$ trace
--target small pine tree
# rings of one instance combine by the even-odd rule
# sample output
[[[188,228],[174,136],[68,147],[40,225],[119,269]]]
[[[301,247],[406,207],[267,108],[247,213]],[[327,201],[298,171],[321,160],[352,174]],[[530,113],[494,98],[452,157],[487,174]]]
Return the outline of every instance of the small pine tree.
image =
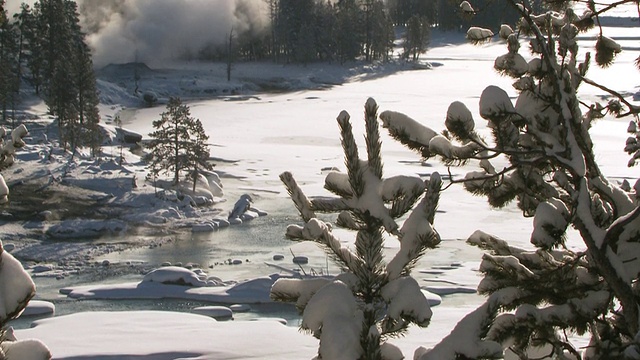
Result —
[[[272,286],[271,297],[276,300],[294,302],[303,315],[302,328],[320,339],[319,359],[382,359],[384,354],[399,354],[399,350],[386,340],[404,332],[411,323],[426,327],[431,317],[431,309],[417,282],[410,275],[411,269],[426,249],[435,247],[441,239],[432,226],[441,185],[440,176],[435,172],[426,183],[417,177],[402,176],[383,178],[383,167],[377,117],[377,103],[370,98],[365,105],[367,160],[360,160],[348,114],[344,111],[338,116],[347,173],[332,172],[325,180],[325,188],[339,197],[309,199],[298,186],[290,172],[280,175],[304,222],[304,226],[290,225],[285,233],[289,239],[300,241],[314,241],[321,245],[339,265],[343,273],[334,278],[280,279]],[[344,247],[331,231],[332,226],[316,218],[316,213],[339,213],[336,225],[356,232],[355,249]],[[383,254],[384,232],[398,239],[401,244],[399,252],[386,263]],[[409,212],[408,217],[402,226],[397,225],[396,220]]]
[[[155,178],[161,173],[172,173],[174,185],[178,185],[180,178],[180,172],[191,168],[195,172],[200,168],[211,169],[211,165],[207,162],[209,151],[206,142],[208,138],[200,121],[190,116],[190,109],[178,98],[172,97],[169,101],[165,112],[161,113],[161,119],[153,121],[155,131],[149,134],[152,139],[147,146],[149,151],[147,158],[149,162],[150,174]]]

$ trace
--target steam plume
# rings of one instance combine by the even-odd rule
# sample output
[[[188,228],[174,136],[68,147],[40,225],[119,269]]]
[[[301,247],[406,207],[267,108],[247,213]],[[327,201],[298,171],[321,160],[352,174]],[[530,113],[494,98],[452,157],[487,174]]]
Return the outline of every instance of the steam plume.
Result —
[[[247,32],[257,33],[264,30],[268,22],[266,4],[261,0],[77,0],[83,29],[87,34],[87,40],[93,51],[94,64],[98,67],[111,63],[119,63],[130,62],[135,60],[154,63],[174,59],[187,53],[196,54],[204,48],[224,44],[231,29],[236,34]],[[16,6],[7,6],[10,16],[20,9]],[[34,1],[26,1],[32,6]]]

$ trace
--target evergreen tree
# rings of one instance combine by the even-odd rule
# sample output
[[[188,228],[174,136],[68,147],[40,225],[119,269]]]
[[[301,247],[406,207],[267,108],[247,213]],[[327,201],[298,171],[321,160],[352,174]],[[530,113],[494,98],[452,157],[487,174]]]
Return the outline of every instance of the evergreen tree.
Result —
[[[43,56],[42,79],[45,101],[51,114],[56,116],[62,145],[65,149],[70,148],[74,150],[79,146],[78,141],[81,127],[78,120],[79,112],[76,102],[77,91],[75,85],[73,61],[69,61],[76,52],[76,39],[77,35],[72,32],[77,27],[72,24],[79,21],[69,17],[78,14],[69,8],[72,2],[65,0],[42,0],[34,5],[40,9],[38,20],[42,46],[40,50]]]
[[[175,185],[179,184],[181,171],[192,169],[196,174],[199,169],[211,169],[211,165],[207,161],[209,154],[207,143],[208,138],[199,119],[191,117],[189,107],[178,98],[170,98],[165,112],[161,113],[161,119],[153,121],[155,131],[149,134],[152,139],[148,145],[149,153],[147,158],[149,162],[150,174],[155,177],[162,173],[168,173],[173,175],[173,181]]]
[[[280,279],[272,286],[271,297],[277,300],[294,302],[303,315],[302,328],[320,339],[319,359],[382,359],[382,353],[400,353],[387,339],[403,334],[410,324],[425,326],[430,322],[431,309],[418,284],[410,275],[411,269],[426,249],[435,247],[441,239],[432,226],[441,186],[440,176],[435,172],[426,183],[418,177],[401,176],[384,178],[377,115],[377,104],[370,98],[365,105],[365,115],[367,160],[360,160],[348,113],[343,111],[338,118],[345,158],[347,173],[333,172],[325,179],[325,188],[338,197],[309,199],[298,186],[290,172],[280,175],[304,222],[304,226],[290,225],[287,229],[287,238],[298,241],[314,241],[321,245],[340,266],[344,273],[332,279],[317,278],[301,279]],[[336,225],[356,232],[355,249],[345,248],[333,234],[330,225],[317,218],[316,213],[338,213]],[[384,231],[401,241],[399,252],[386,263],[383,255]],[[401,228],[395,220],[410,213]]]
[[[270,37],[270,52],[272,56],[272,60],[277,63],[280,59],[281,50],[280,27],[280,23],[279,19],[280,13],[279,5],[281,0],[265,0],[268,4],[269,11],[270,27],[271,32]]]
[[[362,54],[362,46],[364,42],[363,20],[362,11],[355,0],[341,0],[336,5],[336,54],[341,63],[354,60]]]
[[[386,11],[382,1],[377,1],[372,4],[371,21],[371,41],[369,58],[372,60],[377,60],[381,59],[385,61],[389,60],[389,56],[393,49],[395,37],[395,33],[392,20]]]
[[[415,62],[418,61],[420,55],[426,51],[429,41],[430,27],[425,18],[414,15],[408,20],[403,45],[404,50],[403,54],[403,58],[410,59]]]
[[[42,87],[44,83],[45,55],[45,42],[43,37],[46,31],[46,23],[42,21],[43,17],[40,2],[35,2],[31,14],[26,16],[25,19],[29,19],[25,24],[24,28],[21,32],[25,39],[25,41],[28,45],[28,56],[26,56],[26,65],[30,74],[27,79],[34,88],[36,95],[40,95]]]
[[[334,11],[334,6],[329,2],[320,1],[316,5],[314,25],[311,30],[314,32],[316,49],[318,60],[323,61],[328,61],[335,60],[336,50],[336,40],[335,40],[337,31],[336,26],[336,19]]]
[[[8,111],[14,108],[19,88],[19,78],[17,77],[19,65],[18,62],[18,33],[15,26],[9,20],[6,12],[4,9],[4,1],[0,1],[0,109],[2,112],[2,118],[3,122],[7,122]]]
[[[88,46],[83,42],[77,43],[77,50],[74,57],[74,63],[75,87],[77,90],[77,96],[76,100],[78,112],[78,119],[81,129],[81,134],[78,145],[90,147],[91,153],[94,157],[99,155],[103,139],[103,134],[99,125],[100,117],[98,108],[99,102],[98,94],[96,88],[96,82],[91,55]]]
[[[283,54],[287,62],[294,62],[299,60],[305,58],[306,54],[301,47],[302,45],[307,46],[307,44],[303,44],[301,38],[302,27],[313,22],[313,16],[314,0],[279,0],[276,32],[281,45]]]
[[[102,133],[99,126],[98,97],[90,50],[85,41],[85,35],[81,29],[78,10],[76,2],[71,0],[43,0],[34,4],[35,28],[38,41],[31,39],[29,43],[31,47],[30,67],[37,91],[38,87],[42,84],[45,102],[49,108],[49,112],[57,118],[62,147],[74,151],[79,147],[88,146],[93,156],[98,155],[102,141]]]
[[[429,141],[416,140],[406,130],[408,117],[389,112],[380,115],[391,135],[424,155],[437,155],[451,165],[477,160],[481,168],[452,183],[463,183],[466,190],[486,198],[496,208],[515,200],[525,216],[533,217],[533,229],[530,239],[536,250],[517,248],[505,241],[480,231],[470,236],[468,242],[487,251],[479,268],[484,275],[477,292],[488,296],[486,302],[462,320],[443,341],[430,350],[421,349],[416,359],[471,359],[502,358],[505,347],[521,359],[540,358],[532,352],[543,347],[545,358],[600,359],[637,359],[640,353],[639,304],[640,249],[637,244],[640,225],[640,207],[636,198],[606,178],[598,164],[589,130],[592,122],[608,114],[616,116],[633,115],[636,123],[639,109],[616,92],[592,81],[587,76],[592,58],[590,51],[579,55],[577,35],[599,21],[599,17],[610,8],[598,8],[592,1],[589,11],[578,17],[570,7],[560,13],[550,12],[539,14],[526,2],[506,0],[522,17],[518,32],[500,31],[506,40],[507,52],[495,59],[495,70],[512,78],[518,95],[515,106],[504,89],[491,85],[480,94],[479,115],[489,122],[491,141],[486,141],[475,130],[475,124],[471,111],[461,102],[451,103],[444,122],[447,130],[443,135],[434,134]],[[621,49],[617,43],[601,34],[597,39],[595,59],[601,67],[610,64]],[[606,107],[579,99],[579,88],[594,85],[607,92],[614,98]],[[576,228],[583,242],[583,249],[568,249],[565,242],[568,227]],[[591,344],[583,351],[569,339],[572,333],[589,335]],[[467,37],[477,42],[492,34],[490,30],[477,28],[468,30]],[[533,58],[527,62],[521,54],[520,43],[527,40]],[[498,170],[491,161],[500,155],[509,162],[506,167]],[[467,346],[456,346],[463,338]]]
[[[18,69],[17,76],[20,80],[23,76],[23,68],[28,63],[31,56],[35,35],[35,19],[31,7],[26,3],[21,3],[20,12],[13,15],[14,23],[17,29],[19,38],[18,43]]]

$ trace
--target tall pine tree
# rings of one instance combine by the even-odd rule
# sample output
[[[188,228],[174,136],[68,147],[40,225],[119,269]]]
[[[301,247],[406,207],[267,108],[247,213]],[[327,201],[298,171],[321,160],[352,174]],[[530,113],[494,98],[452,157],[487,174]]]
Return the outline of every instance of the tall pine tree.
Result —
[[[94,156],[98,154],[102,140],[99,126],[98,97],[90,50],[85,41],[85,35],[81,29],[78,10],[76,2],[71,0],[42,0],[34,5],[36,39],[30,42],[32,55],[30,67],[36,88],[42,83],[45,101],[51,114],[57,118],[62,147],[74,151],[79,147],[88,146]]]
[[[18,75],[19,70],[18,56],[19,52],[18,45],[18,33],[16,28],[13,23],[9,21],[7,13],[4,9],[4,1],[0,1],[0,109],[2,112],[2,120],[6,123],[10,111],[14,108],[20,83]]]

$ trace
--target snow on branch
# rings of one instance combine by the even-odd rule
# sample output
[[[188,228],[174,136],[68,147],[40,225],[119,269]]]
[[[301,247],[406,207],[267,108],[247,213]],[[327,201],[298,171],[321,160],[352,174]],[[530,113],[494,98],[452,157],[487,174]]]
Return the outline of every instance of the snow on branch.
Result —
[[[19,316],[26,306],[29,301],[35,294],[35,285],[31,279],[30,275],[24,270],[20,262],[2,248],[2,244],[0,241],[0,329],[9,321]]]
[[[284,183],[287,190],[295,205],[304,221],[308,221],[313,218],[315,218],[315,214],[311,208],[311,204],[306,196],[302,191],[295,180],[293,176],[290,172],[285,172],[280,175],[280,180]]]
[[[429,143],[429,149],[430,153],[440,155],[445,162],[456,161],[463,161],[473,157],[483,150],[482,146],[474,142],[469,142],[463,145],[455,145],[446,137],[442,135],[435,135]]]
[[[515,108],[506,92],[502,89],[500,87],[491,85],[485,88],[480,96],[479,107],[480,114],[483,118],[495,121],[495,119],[506,119],[514,115],[516,112]]]
[[[569,211],[565,204],[559,199],[552,198],[545,202],[542,202],[537,206],[533,223],[534,228],[531,237],[531,243],[542,248],[550,248],[564,244],[566,231],[569,224],[569,220],[570,216]]]
[[[428,301],[416,280],[408,276],[404,276],[391,281],[384,286],[381,291],[382,298],[388,303],[387,318],[395,322],[407,319],[419,326],[425,327],[429,324],[432,314]]]
[[[448,131],[457,139],[461,141],[466,141],[473,135],[475,124],[471,111],[467,108],[465,104],[459,101],[454,101],[448,107],[445,121],[445,125]]]
[[[272,300],[276,301],[295,302],[298,310],[302,312],[311,298],[319,289],[328,284],[331,280],[321,277],[316,277],[312,278],[299,279],[291,278],[279,278],[272,286],[270,296]]]
[[[361,267],[361,262],[357,255],[352,252],[349,248],[343,247],[339,239],[335,237],[332,233],[329,225],[315,218],[308,221],[304,226],[290,225],[287,227],[286,234],[287,238],[294,240],[305,240],[317,242],[331,250],[329,254],[335,258],[344,267],[357,272]]]
[[[518,248],[509,245],[507,241],[500,239],[485,232],[480,230],[476,230],[467,240],[466,242],[471,245],[477,246],[484,250],[489,250],[498,255],[512,255],[523,252],[525,250]]]
[[[316,338],[320,339],[319,356],[324,359],[349,360],[361,358],[363,351],[358,340],[362,329],[363,314],[357,305],[356,300],[348,286],[340,281],[334,281],[319,289],[309,301],[304,311],[301,328],[312,332]]]
[[[434,248],[439,244],[441,239],[439,235],[432,226],[442,184],[441,178],[438,173],[433,173],[427,186],[428,190],[425,196],[420,203],[416,206],[407,219],[400,230],[402,236],[400,240],[401,244],[400,250],[387,265],[387,271],[389,279],[393,280],[405,274],[410,267],[422,254],[428,248]]]
[[[478,44],[490,41],[494,34],[491,30],[485,28],[477,27],[470,27],[468,30],[466,35],[468,40],[469,40],[474,44]]]
[[[558,326],[567,327],[573,325],[581,327],[592,318],[605,312],[609,302],[610,296],[609,291],[588,291],[583,298],[570,299],[567,303],[558,305],[552,305],[541,308],[528,304],[521,305],[515,312],[516,320],[532,324],[529,326]]]
[[[411,149],[419,152],[423,158],[428,158],[432,155],[429,151],[429,143],[432,138],[438,134],[435,131],[423,125],[406,115],[401,113],[387,110],[381,113],[379,117],[382,122],[382,127],[387,129],[390,135],[397,140]]]
[[[421,348],[417,349],[414,355],[414,359],[421,360],[435,360],[465,358],[472,359],[503,359],[503,351],[502,346],[499,342],[487,339],[487,333],[500,307],[526,295],[527,294],[515,288],[507,288],[499,291],[491,295],[485,303],[459,321],[449,335],[448,335],[434,347],[430,349]]]
[[[5,338],[4,333],[4,328],[7,322],[18,317],[26,307],[28,302],[35,294],[35,286],[29,274],[25,271],[20,262],[3,249],[2,243],[0,240],[0,359],[15,360],[46,360],[51,359],[51,354],[49,350],[43,343],[38,340],[17,340],[13,338],[9,339]]]

